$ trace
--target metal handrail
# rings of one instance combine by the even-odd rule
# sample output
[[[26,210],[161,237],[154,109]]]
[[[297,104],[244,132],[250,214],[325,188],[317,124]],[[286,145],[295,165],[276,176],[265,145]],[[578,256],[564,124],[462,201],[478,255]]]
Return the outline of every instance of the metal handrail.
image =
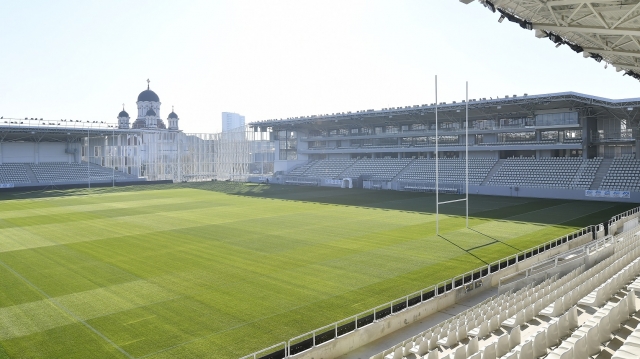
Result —
[[[285,349],[285,358],[290,357],[290,345],[291,341],[313,334],[313,347],[318,346],[315,343],[315,334],[321,330],[333,327],[336,328],[336,334],[333,339],[326,341],[329,342],[339,337],[337,334],[338,323],[342,323],[354,317],[356,325],[354,331],[362,327],[357,327],[358,317],[364,314],[374,312],[372,324],[377,321],[375,313],[380,309],[391,308],[391,313],[383,317],[385,317],[399,313],[409,308],[408,301],[415,294],[420,293],[420,301],[414,305],[426,302],[461,287],[465,284],[464,278],[471,274],[471,282],[497,272],[502,269],[506,268],[538,255],[548,250],[546,247],[548,244],[550,249],[573,240],[578,237],[594,232],[594,226],[588,226],[552,240],[546,242],[542,244],[517,253],[467,272],[463,275],[458,275],[450,279],[442,281],[435,285],[432,285],[414,293],[401,297],[358,314],[332,323],[314,330],[292,338],[285,342],[287,346]],[[613,242],[613,236],[609,236],[585,245],[587,253],[590,253],[590,249],[595,246],[596,250]],[[393,313],[393,304],[402,300],[406,300],[407,305],[401,310]],[[616,218],[621,218],[640,211],[640,206],[613,217],[610,221]],[[455,287],[456,279],[462,278],[462,285]],[[425,294],[433,291],[433,295],[425,300],[424,298]],[[253,358],[252,354],[239,359],[246,359]],[[477,279],[473,278],[476,273],[480,274]],[[498,266],[494,271],[490,269],[495,266]],[[510,265],[509,260],[516,260]],[[267,349],[256,352],[261,353]],[[504,268],[499,266],[504,263]],[[525,255],[531,253],[529,257]],[[482,274],[486,269],[486,274]],[[447,289],[449,283],[451,287]]]

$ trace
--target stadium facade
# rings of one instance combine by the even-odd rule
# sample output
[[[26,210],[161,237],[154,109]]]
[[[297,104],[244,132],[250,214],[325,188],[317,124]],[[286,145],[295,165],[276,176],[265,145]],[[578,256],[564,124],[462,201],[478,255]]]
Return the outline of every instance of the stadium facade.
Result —
[[[470,192],[482,194],[554,197],[578,199],[587,197],[608,198],[638,201],[640,163],[635,159],[640,150],[638,138],[638,114],[640,98],[614,100],[572,92],[473,99],[459,102],[417,105],[261,121],[248,124],[257,132],[269,132],[274,142],[274,181],[285,184],[333,186],[401,190],[435,190],[436,110],[438,114],[438,141],[440,187],[447,191],[461,192],[465,176],[465,153],[467,143],[469,156]],[[465,128],[467,107],[469,128]]]
[[[118,122],[45,121],[41,119],[0,119],[0,186],[9,187],[71,183],[150,181],[166,180],[175,182],[212,180],[269,181],[273,183],[412,191],[435,191],[436,110],[438,114],[439,189],[444,192],[463,193],[466,174],[465,152],[469,152],[469,193],[512,196],[640,202],[640,162],[635,158],[640,149],[638,130],[640,99],[608,99],[571,92],[550,94],[471,99],[467,102],[436,103],[254,122],[232,131],[209,134],[184,133],[178,128],[179,116],[172,111],[164,122],[160,119],[160,97],[148,88],[138,96],[138,116],[132,124],[125,110],[118,114]],[[466,129],[467,108],[469,125]]]

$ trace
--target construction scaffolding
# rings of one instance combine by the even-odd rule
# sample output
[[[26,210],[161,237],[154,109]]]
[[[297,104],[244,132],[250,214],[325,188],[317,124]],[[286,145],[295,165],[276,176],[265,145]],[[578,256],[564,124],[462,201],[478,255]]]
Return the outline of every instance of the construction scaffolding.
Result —
[[[251,174],[269,175],[273,172],[274,146],[269,132],[257,132],[247,127],[242,127],[231,131],[211,134],[140,130],[136,131],[123,131],[87,130],[86,135],[82,140],[81,157],[83,162],[100,166],[144,178],[149,181],[168,180],[177,182],[219,180],[246,181]]]

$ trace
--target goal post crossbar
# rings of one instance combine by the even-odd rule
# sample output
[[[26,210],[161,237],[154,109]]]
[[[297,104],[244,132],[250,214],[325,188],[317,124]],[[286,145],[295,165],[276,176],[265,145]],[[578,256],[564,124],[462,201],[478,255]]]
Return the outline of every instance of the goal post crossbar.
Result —
[[[439,202],[438,205],[446,204],[451,203],[465,201],[467,201],[467,198],[463,198],[463,199],[450,200],[450,201]]]

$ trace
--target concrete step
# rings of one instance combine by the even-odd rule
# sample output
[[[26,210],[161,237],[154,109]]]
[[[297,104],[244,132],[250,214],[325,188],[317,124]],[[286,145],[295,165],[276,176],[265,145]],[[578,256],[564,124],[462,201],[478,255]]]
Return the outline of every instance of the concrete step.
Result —
[[[35,175],[30,165],[31,164],[25,163],[24,166],[26,170],[27,177],[28,177],[31,183],[38,183],[37,177]]]
[[[394,181],[399,179],[401,175],[405,173],[409,168],[414,161],[415,163],[415,159],[412,159],[411,162],[401,170],[393,179]]]
[[[603,159],[595,175],[594,181],[592,183],[590,187],[591,190],[595,190],[599,189],[600,185],[602,184],[603,180],[607,173],[613,161],[613,159]]]
[[[496,172],[500,169],[502,165],[505,161],[505,159],[499,159],[489,172],[487,176],[480,185],[482,186],[486,185]]]

